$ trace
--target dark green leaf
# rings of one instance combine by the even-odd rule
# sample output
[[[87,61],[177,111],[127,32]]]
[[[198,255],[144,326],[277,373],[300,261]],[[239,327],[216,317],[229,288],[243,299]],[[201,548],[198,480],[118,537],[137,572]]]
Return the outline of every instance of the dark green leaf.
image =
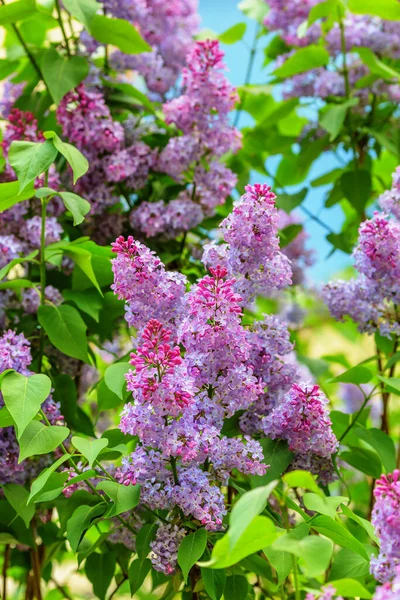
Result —
[[[341,578],[356,577],[366,577],[369,573],[369,562],[363,557],[346,548],[342,548],[335,557],[329,576],[333,580]]]
[[[332,540],[336,544],[354,551],[368,560],[369,558],[363,544],[356,539],[345,526],[327,516],[321,515],[314,518],[310,524],[313,529]]]
[[[344,172],[340,179],[341,186],[343,194],[350,204],[352,206],[362,215],[367,204],[371,194],[372,185],[371,176],[367,170],[360,170]]]
[[[200,559],[204,552],[207,542],[207,533],[205,529],[201,528],[183,538],[178,550],[178,563],[181,568],[185,582],[187,581],[190,570],[195,563]]]
[[[14,483],[10,483],[3,486],[4,495],[17,514],[24,522],[27,529],[35,513],[35,507],[32,505],[27,505],[27,501],[30,493],[22,486]]]
[[[201,573],[204,584],[205,590],[212,600],[220,600],[224,592],[226,583],[226,575],[225,570],[221,569],[221,570],[210,569],[202,567],[201,569]]]
[[[65,299],[72,302],[83,312],[87,314],[91,317],[97,322],[99,322],[99,314],[103,304],[102,298],[99,295],[98,291],[93,289],[82,292],[75,291],[70,289],[67,289],[62,292]]]
[[[46,469],[40,473],[40,474],[33,482],[31,486],[31,491],[28,500],[29,504],[36,499],[39,495],[46,485],[50,477],[56,470],[70,458],[70,455],[63,455]]]
[[[87,60],[81,56],[63,57],[51,46],[43,55],[41,63],[41,68],[45,82],[53,100],[58,105],[63,97],[83,80],[87,77],[89,68]]]
[[[104,600],[106,596],[106,593],[114,575],[116,564],[116,554],[109,551],[103,554],[93,553],[87,558],[85,565],[85,572],[88,578],[91,582],[93,586],[93,592],[100,600]]]
[[[133,596],[141,587],[145,579],[151,568],[151,560],[146,558],[143,562],[139,559],[135,559],[131,564],[128,571],[129,575],[129,580],[131,595]]]
[[[373,428],[367,429],[358,425],[355,432],[357,436],[369,444],[378,454],[387,473],[391,473],[396,467],[396,447],[391,437],[379,429]]]
[[[334,141],[341,131],[347,115],[347,111],[352,107],[358,104],[358,98],[351,98],[345,102],[338,104],[329,104],[323,111],[319,120],[320,124],[330,135],[330,141]]]
[[[246,577],[239,575],[232,575],[226,578],[226,583],[224,591],[224,596],[225,600],[245,600],[247,596],[248,590],[248,583]]]
[[[350,451],[345,451],[340,454],[341,459],[360,471],[376,479],[380,477],[383,470],[381,461],[376,453],[362,448],[353,447]]]
[[[89,361],[87,350],[86,325],[76,309],[69,305],[53,306],[44,305],[39,307],[38,312],[38,318],[39,322],[44,329],[49,338],[51,343],[59,350],[68,356],[74,357],[88,363]]]
[[[94,519],[105,513],[106,508],[106,504],[102,502],[93,506],[85,505],[79,506],[73,513],[67,523],[67,538],[73,551],[76,552],[84,534],[92,523]]]
[[[363,384],[367,383],[372,379],[373,375],[370,370],[363,366],[358,365],[349,369],[331,380],[333,382],[338,382],[358,384]]]
[[[73,183],[75,184],[77,180],[87,172],[89,167],[89,164],[85,156],[74,146],[68,143],[62,141],[54,131],[44,132],[44,136],[48,139],[52,139],[54,145],[60,154],[65,158],[72,169],[73,173]],[[66,202],[62,194],[60,194],[63,198],[64,202]],[[67,205],[68,209],[72,211]],[[67,192],[63,193],[67,195]]]

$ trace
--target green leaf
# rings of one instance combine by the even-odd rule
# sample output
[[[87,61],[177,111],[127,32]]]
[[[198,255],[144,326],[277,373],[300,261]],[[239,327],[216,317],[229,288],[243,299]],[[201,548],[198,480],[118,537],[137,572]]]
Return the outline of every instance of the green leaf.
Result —
[[[44,14],[51,16],[54,9],[55,4],[55,0],[35,0],[35,4],[38,11]]]
[[[308,536],[298,540],[293,534],[289,533],[277,539],[273,545],[273,549],[293,554],[301,559],[308,577],[315,577],[324,573],[328,567],[330,562],[333,550],[333,545],[331,541],[317,536]]]
[[[81,56],[63,57],[52,47],[44,52],[41,62],[41,70],[47,87],[54,102],[58,105],[63,97],[80,83],[87,77],[89,68],[87,60]]]
[[[31,281],[24,279],[15,279],[6,281],[0,283],[0,290],[7,289],[13,289],[30,288],[34,288],[35,286]]]
[[[126,82],[122,82],[110,81],[103,78],[102,82],[104,86],[114,89],[116,93],[111,96],[111,100],[112,99],[117,101],[124,97],[132,98],[139,104],[146,108],[150,113],[155,114],[155,109],[152,103],[145,94],[130,84]]]
[[[96,489],[103,491],[112,499],[114,503],[111,507],[107,514],[107,517],[112,517],[131,510],[139,504],[140,490],[140,485],[131,485],[127,486],[111,481],[103,481],[98,484]]]
[[[178,563],[181,568],[185,582],[187,582],[190,570],[193,566],[202,556],[205,550],[207,542],[207,533],[205,529],[201,528],[183,538],[178,550]]]
[[[357,385],[362,384],[368,383],[372,378],[373,374],[370,370],[363,366],[357,365],[347,370],[338,376],[329,381],[333,382],[352,383]]]
[[[226,583],[226,574],[224,570],[220,570],[210,569],[202,567],[201,570],[201,574],[206,592],[210,596],[212,600],[220,600],[224,592]]]
[[[90,28],[90,34],[98,41],[105,44],[109,44],[117,47],[127,54],[137,54],[145,52],[151,52],[152,48],[141,36],[135,27],[127,21],[122,19],[112,18],[97,14],[93,17]]]
[[[35,13],[36,9],[34,0],[18,0],[18,1],[10,3],[6,5],[0,6],[0,25],[3,26],[9,24],[13,24],[20,21],[27,19]]]
[[[143,561],[147,556],[150,550],[150,542],[154,540],[157,530],[157,525],[153,524],[145,524],[139,531],[136,538],[136,551],[140,560]]]
[[[8,157],[9,163],[13,168],[17,175],[19,183],[19,191],[21,192],[37,177],[48,169],[54,161],[57,155],[57,150],[50,141],[46,141],[37,143],[25,141],[13,141],[10,147]]]
[[[293,54],[279,67],[273,73],[276,77],[284,79],[292,76],[296,74],[302,73],[312,69],[324,66],[329,62],[330,56],[327,50],[320,46],[314,45],[310,45],[300,49]]]
[[[61,140],[59,136],[53,131],[44,132],[45,139],[51,139],[58,152],[65,158],[72,169],[73,173],[73,180],[74,186],[78,179],[84,175],[89,170],[89,163],[85,156],[74,146]],[[64,199],[63,194],[59,195]],[[87,212],[91,209],[89,204],[89,209]],[[67,205],[68,209],[72,211]],[[66,195],[68,192],[64,192]]]
[[[348,7],[351,12],[358,14],[368,14],[376,16],[386,20],[391,20],[395,21],[400,20],[400,6],[397,0],[379,0],[379,3],[375,0],[349,0]]]
[[[278,585],[281,585],[291,571],[293,567],[293,557],[290,553],[283,551],[277,550],[271,546],[263,550],[269,562],[274,569],[277,573],[278,577]]]
[[[395,393],[396,395],[400,395],[400,378],[396,378],[392,377],[390,378],[379,375],[377,375],[377,378],[384,383],[386,388],[392,393]]]
[[[257,21],[262,24],[266,15],[268,11],[268,7],[264,1],[265,0],[243,0],[238,4],[237,8],[243,12],[246,16],[253,20]]]
[[[293,210],[302,203],[307,195],[308,189],[304,188],[299,192],[293,195],[285,194],[279,194],[276,203],[278,207],[282,209],[289,214]]]
[[[256,476],[249,478],[256,484],[252,487],[258,487],[261,483],[265,485],[279,478],[293,460],[293,453],[288,448],[287,442],[280,440],[273,440],[269,438],[264,438],[260,440],[260,442],[263,449],[263,462],[269,466],[265,475],[261,476]]]
[[[331,585],[336,591],[336,595],[343,595],[349,598],[359,598],[368,600],[372,598],[371,593],[358,581],[354,579],[344,578],[344,579],[329,581],[329,585]]]
[[[360,169],[356,171],[350,171],[343,173],[340,179],[340,183],[343,194],[350,204],[352,206],[356,209],[358,213],[363,214],[366,205],[370,197],[372,188],[372,182],[370,172]]]
[[[62,293],[65,299],[72,302],[83,312],[87,314],[98,323],[100,311],[103,305],[102,299],[99,295],[98,291],[93,289],[82,292],[75,291],[70,289],[65,289]]]
[[[230,524],[229,532],[230,540],[230,548],[236,545],[239,539],[256,516],[260,514],[265,508],[268,498],[278,483],[276,480],[265,486],[259,487],[243,494],[235,504],[232,509],[229,522]]]
[[[51,343],[59,350],[65,354],[83,361],[89,363],[87,351],[86,325],[77,310],[71,306],[67,305],[56,306],[52,305],[44,305],[39,307],[38,312],[38,319],[40,324],[44,329],[49,338]]]
[[[246,32],[247,26],[245,22],[241,22],[236,24],[229,28],[218,36],[220,42],[227,44],[234,44],[242,39]]]
[[[26,428],[19,441],[20,448],[19,463],[31,456],[47,454],[56,449],[68,436],[70,431],[67,427],[61,426],[45,426],[39,421],[32,421]]]
[[[364,448],[352,447],[350,451],[345,451],[340,454],[341,459],[360,471],[376,479],[380,477],[383,469],[381,461],[377,454]]]
[[[302,232],[303,226],[299,224],[290,224],[283,229],[279,231],[280,243],[280,247],[283,248],[289,245],[293,241],[295,240],[298,235]]]
[[[314,477],[310,472],[299,470],[297,470],[284,474],[283,479],[288,486],[293,488],[298,487],[308,489],[314,492],[322,497],[323,493],[316,483],[315,475]]]
[[[322,535],[332,540],[334,543],[352,550],[369,561],[368,555],[362,543],[355,538],[345,526],[327,516],[321,515],[313,518],[310,524],[311,527]]]
[[[379,429],[374,428],[368,429],[358,425],[355,431],[356,435],[370,445],[376,452],[378,454],[387,473],[391,473],[396,467],[396,450],[394,442],[391,437]]]
[[[379,545],[379,541],[375,533],[375,530],[372,524],[367,520],[354,513],[353,511],[343,504],[341,507],[343,514],[357,523],[368,533],[369,537],[373,540]]]
[[[316,5],[310,10],[307,21],[307,28],[320,19],[331,16],[333,13],[337,14],[338,7],[340,6],[337,0],[327,0]]]
[[[65,482],[68,480],[69,474],[68,472],[57,472],[51,474],[48,480],[43,488],[35,500],[35,503],[40,502],[49,502],[57,498],[63,491]]]
[[[18,258],[16,258],[12,260],[0,270],[0,280],[4,279],[13,267],[17,265],[17,264],[21,264],[25,262],[38,262],[33,259],[38,255],[38,250],[35,250],[28,255],[24,257]]]
[[[66,209],[70,211],[73,217],[73,222],[74,226],[75,226],[83,222],[85,217],[89,212],[91,208],[90,203],[82,198],[78,195],[71,192],[59,192],[58,196],[59,195],[62,199]]]
[[[33,482],[31,486],[31,491],[28,499],[28,503],[33,502],[39,495],[43,489],[46,485],[49,479],[52,474],[57,469],[70,458],[70,455],[63,455],[40,474]]]
[[[371,72],[387,80],[398,80],[400,77],[400,73],[395,70],[387,65],[378,58],[370,48],[366,47],[357,47],[352,50],[358,53],[363,63],[368,66]]]
[[[358,98],[351,98],[345,102],[338,104],[329,104],[323,111],[319,119],[320,124],[330,135],[329,141],[334,141],[341,131],[345,121],[349,108],[350,108],[358,104]]]
[[[232,575],[226,578],[226,583],[224,593],[224,600],[245,600],[247,596],[248,590],[248,583],[246,577],[239,575]]]
[[[33,186],[30,186],[21,193],[19,191],[20,186],[18,181],[13,181],[15,182],[0,183],[0,213],[10,208],[16,204],[22,201],[29,199],[34,196],[35,191]]]
[[[369,575],[369,561],[348,549],[342,548],[335,557],[329,576],[333,580],[341,578],[364,577]]]
[[[87,460],[90,467],[92,467],[98,456],[103,449],[108,446],[108,440],[103,438],[103,439],[88,440],[82,437],[74,436],[71,441],[75,447]]]
[[[14,420],[11,416],[8,410],[4,405],[0,410],[0,428],[3,428],[16,425]]]
[[[32,420],[37,414],[41,405],[49,395],[51,390],[51,380],[45,375],[41,374],[37,374],[27,377],[15,372],[7,374],[3,379],[1,387],[5,404],[16,424],[18,438],[22,435]]]
[[[86,505],[82,505],[77,508],[67,522],[67,529],[66,531],[68,540],[74,553],[76,552],[85,532],[91,525],[94,520],[105,512],[106,508],[106,504],[102,502],[93,506]]]
[[[85,572],[88,578],[91,582],[93,586],[93,593],[101,600],[105,600],[106,593],[114,575],[116,564],[116,554],[109,551],[103,554],[93,553],[87,558],[85,565]]]
[[[86,28],[90,30],[91,23],[97,11],[101,8],[101,4],[93,0],[63,0],[63,5],[66,10],[79,21],[84,24]]]
[[[146,577],[150,570],[152,565],[150,559],[146,558],[143,562],[139,559],[133,560],[128,570],[131,596],[133,596],[141,587]]]
[[[338,496],[328,497],[323,497],[318,494],[312,493],[307,493],[303,495],[303,501],[306,508],[308,509],[330,517],[334,519],[336,518],[336,513],[338,506],[345,501],[349,501],[347,497]]]
[[[262,516],[256,516],[246,528],[238,539],[232,538],[230,531],[217,541],[213,549],[210,561],[198,564],[204,567],[209,567],[215,569],[221,569],[229,567],[239,562],[244,558],[265,548],[272,544],[276,539],[278,535],[276,528],[272,521],[268,517]]]
[[[125,374],[128,373],[131,368],[130,363],[115,363],[111,365],[106,369],[104,377],[105,383],[109,389],[113,392],[122,400],[124,395],[124,390],[126,386],[126,381]]]
[[[49,252],[62,250],[64,254],[73,260],[86,276],[91,284],[96,288],[101,295],[103,295],[101,289],[98,279],[100,274],[96,275],[93,266],[93,259],[97,259],[97,256],[89,250],[83,247],[83,244],[79,244],[72,242],[70,243],[60,242],[47,247]],[[102,265],[102,271],[106,271],[106,267],[112,266],[110,262],[107,258]]]
[[[35,513],[35,507],[32,505],[27,505],[27,501],[30,493],[22,486],[14,483],[10,483],[3,486],[4,495],[19,517],[24,521],[26,527],[27,529]]]

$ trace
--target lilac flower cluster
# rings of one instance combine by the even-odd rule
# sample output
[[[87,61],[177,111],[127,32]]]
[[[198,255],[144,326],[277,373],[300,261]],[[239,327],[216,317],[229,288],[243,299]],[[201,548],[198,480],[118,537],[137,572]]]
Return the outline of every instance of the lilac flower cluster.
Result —
[[[170,138],[166,146],[160,152],[155,169],[166,173],[178,181],[184,183],[189,169],[194,167],[194,172],[190,179],[190,186],[179,194],[177,199],[166,205],[163,201],[152,204],[145,202],[132,212],[131,225],[135,228],[145,225],[142,230],[148,238],[161,233],[168,238],[175,237],[179,233],[188,230],[201,222],[205,216],[211,216],[217,206],[223,203],[236,184],[236,177],[231,170],[221,164],[220,157],[229,151],[234,152],[240,148],[240,136],[237,130],[229,124],[228,116],[237,99],[237,93],[220,70],[224,68],[223,57],[218,41],[196,42],[187,58],[188,66],[183,69],[183,83],[184,93],[163,105],[166,122],[175,125],[183,134],[179,136]],[[207,167],[202,163],[207,160]]]
[[[292,388],[291,396],[279,404],[278,400],[299,377],[297,367],[289,357],[293,350],[285,324],[273,315],[247,328],[242,325],[243,298],[237,292],[237,281],[229,276],[226,266],[220,262],[216,247],[214,264],[210,265],[208,274],[186,291],[186,278],[168,273],[156,254],[131,237],[126,240],[120,236],[113,246],[114,293],[127,302],[127,322],[139,331],[137,349],[131,356],[132,369],[126,376],[128,390],[132,392],[133,401],[124,406],[119,427],[125,433],[137,436],[139,441],[133,453],[125,459],[116,476],[125,485],[141,483],[141,501],[153,510],[168,510],[168,525],[162,527],[153,547],[155,568],[169,574],[174,568],[177,546],[171,540],[171,531],[181,531],[180,514],[192,518],[198,525],[214,532],[221,528],[226,510],[222,487],[226,486],[233,470],[253,475],[265,473],[260,443],[246,435],[230,438],[222,434],[224,419],[242,411],[241,424],[245,432],[266,434],[268,413],[273,407],[281,415],[279,432],[270,430],[272,437],[289,438],[291,427],[289,407],[291,400],[305,413],[304,423],[298,418],[297,436],[290,440],[299,459],[313,459],[313,471],[325,474],[328,469],[326,464],[337,446],[324,405],[326,400],[317,387]],[[273,259],[278,253],[277,224],[278,216],[269,188],[249,187],[233,219],[228,219],[224,225],[229,243],[248,263],[247,272],[258,274],[259,289],[269,289]],[[260,254],[262,264],[271,264],[270,269],[259,269]],[[281,261],[290,265],[285,256]]]
[[[278,228],[279,216],[275,203],[275,196],[268,185],[258,185],[245,187],[246,192],[239,200],[235,201],[233,210],[220,226],[226,244],[218,245],[211,243],[204,247],[203,262],[207,265],[219,263],[225,266],[230,274],[236,278],[236,288],[247,304],[257,295],[270,295],[272,291],[281,289],[290,285],[292,274],[290,260],[280,250],[279,245]]]
[[[342,600],[344,599],[340,596],[336,596],[336,591],[334,587],[330,585],[329,585],[322,587],[322,594],[318,596],[318,600],[333,600],[334,596],[338,600]],[[306,600],[316,600],[316,596],[315,595],[311,593],[307,593],[305,599]]]
[[[391,189],[386,191],[380,196],[379,200],[379,204],[381,208],[384,212],[392,214],[396,220],[400,221],[400,165],[393,174],[392,177],[392,185]]]
[[[197,0],[171,0],[167,3],[162,0],[125,0],[121,2],[114,0],[102,0],[105,10],[112,15],[132,22],[140,31],[144,39],[152,46],[153,50],[138,56],[125,54],[119,51],[112,54],[111,59],[112,66],[118,70],[135,70],[143,76],[150,91],[156,94],[164,95],[174,84],[185,62],[186,57],[193,43],[193,36],[198,32],[199,18],[197,11]]]
[[[368,47],[380,56],[398,57],[400,52],[400,35],[395,23],[366,15],[355,15],[347,11],[343,18],[343,37],[340,25],[337,21],[327,29],[327,23],[318,20],[309,27],[305,27],[312,8],[319,4],[322,0],[297,0],[288,2],[288,0],[267,0],[270,9],[265,20],[265,25],[269,30],[277,32],[288,46],[295,49],[316,43],[322,38],[333,60],[329,68],[316,68],[288,79],[284,85],[284,96],[289,97],[304,96],[326,98],[332,96],[346,96],[345,76],[349,79],[353,94],[359,98],[361,107],[369,104],[369,91],[362,87],[358,88],[354,85],[370,72],[352,53],[353,48]],[[400,91],[400,85],[376,81],[371,87],[374,94],[387,97],[397,104]],[[277,67],[290,56],[291,52],[280,56],[277,62]],[[345,63],[343,59],[343,42],[346,50]]]
[[[331,457],[338,449],[338,442],[332,431],[330,418],[326,407],[328,400],[317,385],[302,383],[293,385],[283,399],[263,420],[262,424],[265,434],[273,439],[283,439],[287,441],[289,449],[294,453],[295,464],[291,467],[306,469],[318,474],[321,481],[326,484],[333,480],[333,466],[330,461]]]
[[[400,569],[398,566],[396,569],[396,574],[394,578],[391,582],[387,582],[382,585],[377,587],[374,595],[372,600],[398,600],[400,593]]]
[[[400,470],[395,470],[392,474],[384,475],[376,482],[374,490],[375,502],[371,520],[380,541],[379,556],[371,558],[371,572],[377,580],[383,583],[391,581],[396,575],[400,566],[400,481]]]
[[[347,315],[358,323],[360,332],[373,333],[378,330],[382,335],[390,336],[391,333],[400,333],[400,326],[396,306],[399,302],[400,296],[399,280],[400,270],[400,224],[391,219],[384,213],[375,213],[372,219],[368,219],[359,226],[359,241],[353,253],[356,268],[359,274],[357,278],[347,281],[338,280],[327,284],[322,291],[322,296],[332,315],[338,320],[343,320]]]
[[[35,461],[24,461],[18,465],[19,447],[13,427],[5,427],[0,429],[0,484],[4,484],[12,482],[23,484],[27,480],[35,476],[40,469]],[[28,376],[32,373],[28,368],[32,360],[30,349],[30,344],[23,334],[17,334],[11,330],[7,330],[0,338],[0,374],[10,368],[23,375]],[[52,424],[57,424],[62,422],[58,404],[56,404],[50,395],[43,404],[42,407],[47,417]],[[0,408],[5,405],[3,399],[0,395]],[[43,465],[40,459],[39,464]]]

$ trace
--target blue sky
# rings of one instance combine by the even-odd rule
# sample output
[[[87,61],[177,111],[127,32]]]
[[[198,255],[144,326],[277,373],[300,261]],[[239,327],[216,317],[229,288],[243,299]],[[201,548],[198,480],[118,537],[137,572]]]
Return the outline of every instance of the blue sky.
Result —
[[[327,258],[331,250],[331,245],[325,240],[326,232],[318,223],[307,218],[303,215],[305,227],[310,236],[309,244],[315,251],[317,258],[316,264],[310,269],[310,277],[315,281],[325,281],[329,279],[340,270],[351,263],[351,257],[337,250],[331,257]],[[256,23],[246,18],[238,8],[236,0],[200,0],[200,13],[202,20],[202,27],[210,29],[220,33],[238,22],[247,22],[247,29],[245,38],[246,44],[251,45],[255,33]],[[249,53],[244,43],[239,42],[233,45],[223,45],[226,63],[229,69],[227,75],[232,83],[237,86],[242,85],[245,79]],[[343,217],[340,207],[333,207],[328,210],[323,208],[324,194],[324,188],[310,189],[304,205],[314,214],[316,214],[335,231],[339,231]],[[320,175],[333,169],[336,165],[333,157],[326,156],[315,162],[306,181],[310,181]],[[263,56],[261,51],[256,56],[251,83],[265,83],[265,73],[262,67]],[[242,114],[240,126],[246,125],[247,114]],[[277,160],[270,159],[268,166],[271,171]],[[255,181],[262,182],[261,174],[255,174]],[[295,192],[305,184],[289,190]],[[247,124],[251,123],[248,118]]]

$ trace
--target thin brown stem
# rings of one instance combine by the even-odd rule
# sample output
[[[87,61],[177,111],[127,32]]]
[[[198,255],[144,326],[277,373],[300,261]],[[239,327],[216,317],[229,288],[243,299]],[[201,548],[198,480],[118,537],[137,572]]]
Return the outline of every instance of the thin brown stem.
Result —
[[[38,600],[42,600],[41,587],[41,568],[38,549],[36,542],[37,534],[36,523],[34,518],[31,523],[31,526],[34,543],[34,547],[31,551],[31,559],[32,565],[33,579],[34,597]]]

